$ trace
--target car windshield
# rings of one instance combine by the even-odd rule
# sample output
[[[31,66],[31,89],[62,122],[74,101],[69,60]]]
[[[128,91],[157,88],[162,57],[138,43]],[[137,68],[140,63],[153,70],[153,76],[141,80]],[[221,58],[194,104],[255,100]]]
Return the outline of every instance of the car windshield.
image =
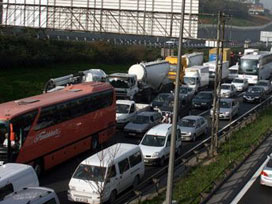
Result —
[[[220,105],[219,103],[220,108],[230,108],[231,107],[231,103],[224,101],[220,101]]]
[[[163,136],[149,135],[145,135],[145,136],[141,143],[143,145],[155,147],[160,147],[164,146],[165,142],[165,138],[167,138]]]
[[[236,83],[243,83],[245,82],[241,79],[234,79],[233,82]]]
[[[167,94],[160,94],[152,101],[157,102],[163,102],[171,95]]]
[[[212,98],[212,94],[206,93],[200,93],[196,95],[196,98],[199,99],[211,99]]]
[[[196,121],[191,119],[182,119],[181,123],[179,124],[183,127],[195,127],[196,125]]]
[[[8,133],[9,129],[8,126],[8,122],[6,121],[0,120],[0,145],[1,145],[3,144],[5,139],[6,139],[7,136],[8,138],[9,131]]]
[[[124,80],[126,79],[113,78],[109,78],[109,81],[111,85],[115,88],[129,88],[128,81]]]
[[[118,104],[117,102],[116,107],[117,105],[116,113],[128,113],[130,108],[130,105],[124,104]]]
[[[230,85],[221,85],[221,89],[226,90],[230,90]]]
[[[93,181],[99,182],[103,182],[105,179],[105,173],[106,169],[105,167],[97,166],[88,165],[84,164],[80,164],[78,168],[76,170],[73,176],[73,178],[78,179]]]
[[[263,88],[261,87],[250,87],[248,91],[248,92],[253,93],[258,93],[263,91]]]
[[[257,85],[262,86],[268,86],[268,83],[263,81],[259,81],[257,84]]]
[[[135,120],[133,122],[136,124],[145,124],[149,123],[149,116],[137,115],[139,116],[136,116]]]
[[[184,83],[190,85],[195,85],[196,83],[196,78],[186,77],[184,77]]]
[[[246,59],[241,59],[241,63],[239,67],[239,74],[256,75],[258,74],[258,70],[257,63],[258,65],[258,60]]]

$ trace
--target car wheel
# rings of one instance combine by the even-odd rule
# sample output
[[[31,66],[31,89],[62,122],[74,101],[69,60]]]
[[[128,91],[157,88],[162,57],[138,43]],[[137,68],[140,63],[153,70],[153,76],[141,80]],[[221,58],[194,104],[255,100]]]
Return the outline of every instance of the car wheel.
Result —
[[[177,152],[177,156],[181,156],[181,147],[178,147]]]
[[[138,185],[139,185],[140,181],[139,175],[137,175],[134,179],[132,186],[134,190]]]
[[[91,147],[92,151],[97,150],[99,146],[99,143],[98,136],[93,136],[91,140]]]
[[[111,204],[113,204],[115,202],[117,194],[116,190],[113,190],[110,195],[109,202]]]
[[[43,171],[43,164],[41,160],[38,160],[34,162],[33,168],[35,171],[38,177],[40,177],[42,175]]]
[[[196,135],[194,134],[192,138],[192,141],[195,142],[196,140]]]
[[[159,164],[160,167],[164,166],[165,162],[165,157],[164,156],[160,159]]]

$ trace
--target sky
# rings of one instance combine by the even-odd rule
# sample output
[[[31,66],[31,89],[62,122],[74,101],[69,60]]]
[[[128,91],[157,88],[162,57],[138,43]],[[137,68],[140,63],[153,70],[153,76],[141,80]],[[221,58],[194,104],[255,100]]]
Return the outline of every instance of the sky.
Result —
[[[267,8],[271,10],[272,10],[272,0],[261,0],[261,3],[263,3],[265,8]]]

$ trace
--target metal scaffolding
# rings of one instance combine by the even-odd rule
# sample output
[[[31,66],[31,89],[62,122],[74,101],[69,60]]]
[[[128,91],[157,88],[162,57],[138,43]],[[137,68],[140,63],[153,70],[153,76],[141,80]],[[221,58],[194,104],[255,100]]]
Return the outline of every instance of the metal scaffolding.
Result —
[[[85,31],[126,34],[154,36],[171,37],[179,37],[180,22],[181,16],[181,0],[90,0],[4,0],[0,0],[1,16],[1,26],[19,26],[37,28],[43,28],[76,31]],[[198,22],[199,0],[186,0],[185,6],[184,31],[184,37],[189,38],[197,38]]]

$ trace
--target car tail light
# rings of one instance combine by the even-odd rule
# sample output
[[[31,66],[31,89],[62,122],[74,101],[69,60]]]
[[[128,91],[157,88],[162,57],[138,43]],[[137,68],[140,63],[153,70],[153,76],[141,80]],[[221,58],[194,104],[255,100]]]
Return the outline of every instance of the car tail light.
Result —
[[[262,175],[266,177],[268,177],[268,174],[266,172],[262,171],[261,174]]]

